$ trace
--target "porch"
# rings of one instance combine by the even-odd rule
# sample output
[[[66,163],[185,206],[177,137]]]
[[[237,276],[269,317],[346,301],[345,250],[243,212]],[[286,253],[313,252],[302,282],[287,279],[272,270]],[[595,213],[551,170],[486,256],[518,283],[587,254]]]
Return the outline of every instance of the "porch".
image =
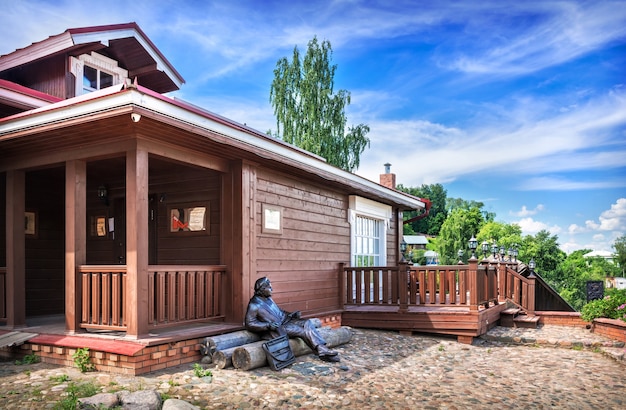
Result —
[[[128,289],[126,285],[127,272],[125,265],[84,265],[77,268],[82,287],[79,331],[68,332],[66,325],[66,316],[61,314],[28,317],[23,326],[0,327],[0,340],[9,335],[15,337],[24,336],[17,347],[0,346],[0,355],[9,356],[35,354],[45,362],[66,366],[74,366],[73,354],[80,348],[88,348],[91,360],[99,370],[114,373],[137,375],[187,363],[199,362],[201,358],[200,345],[205,337],[243,329],[243,323],[225,323],[222,304],[225,267],[220,265],[202,266],[170,266],[162,265],[148,266],[148,332],[138,337],[127,333],[127,311]],[[0,320],[6,321],[6,269],[2,267],[0,271]]]

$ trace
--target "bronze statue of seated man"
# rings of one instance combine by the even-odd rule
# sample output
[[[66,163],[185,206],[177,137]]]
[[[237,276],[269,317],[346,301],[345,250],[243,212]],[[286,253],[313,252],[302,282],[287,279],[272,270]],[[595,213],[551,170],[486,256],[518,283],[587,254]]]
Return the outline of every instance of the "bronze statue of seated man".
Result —
[[[290,313],[283,310],[273,301],[271,284],[267,276],[257,280],[255,284],[255,294],[249,301],[245,318],[245,327],[250,331],[258,333],[265,339],[270,339],[286,335],[290,337],[300,337],[318,356],[322,360],[330,362],[336,362],[340,361],[338,353],[328,348],[324,339],[318,332],[314,322],[300,317],[300,311]]]

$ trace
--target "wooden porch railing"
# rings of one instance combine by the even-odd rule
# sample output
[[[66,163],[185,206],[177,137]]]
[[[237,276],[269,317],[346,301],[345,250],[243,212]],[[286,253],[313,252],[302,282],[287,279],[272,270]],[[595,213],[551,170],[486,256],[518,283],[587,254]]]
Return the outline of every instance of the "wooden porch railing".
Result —
[[[222,276],[226,270],[224,265],[193,266],[175,265],[177,266],[151,265],[148,269],[148,314],[149,326],[157,328],[189,322],[224,317],[221,311],[222,301]],[[127,300],[127,277],[125,265],[85,265],[79,267],[82,285],[82,304],[81,327],[105,330],[126,330],[127,322],[127,312],[125,308],[128,302],[135,303]]]
[[[478,310],[481,306],[487,308],[507,299],[514,301],[528,311],[534,314],[534,277],[526,278],[515,271],[516,263],[489,263],[479,264],[475,260],[466,265],[440,265],[412,266],[405,263],[390,267],[349,267],[343,264],[340,269],[342,273],[339,286],[344,305],[398,305],[401,311],[411,306],[466,306],[473,310]]]
[[[159,327],[186,322],[218,318],[223,317],[222,307],[222,276],[225,272],[226,267],[222,265],[204,266],[175,266],[153,265],[148,267],[149,273],[149,322],[151,326]]]
[[[81,321],[80,326],[84,328],[107,330],[126,330],[126,276],[126,265],[84,265],[77,268],[81,277],[82,297]]]

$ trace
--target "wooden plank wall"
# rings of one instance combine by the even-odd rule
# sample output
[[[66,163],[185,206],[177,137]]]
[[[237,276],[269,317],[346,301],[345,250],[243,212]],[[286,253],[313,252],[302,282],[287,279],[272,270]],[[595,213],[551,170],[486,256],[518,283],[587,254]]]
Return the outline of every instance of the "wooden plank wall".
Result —
[[[65,289],[64,250],[65,211],[64,207],[65,183],[65,169],[61,167],[36,171],[26,172],[26,210],[36,211],[36,236],[26,236],[25,250],[26,286],[26,317],[54,314],[63,314],[65,305],[64,300]]]
[[[202,170],[183,167],[168,175],[150,177],[150,190],[158,204],[158,227],[157,264],[174,265],[213,265],[220,264],[220,240],[221,178],[219,173],[208,170]],[[208,234],[192,235],[169,233],[169,223],[168,206],[191,203],[208,204],[210,213],[207,224],[209,229]]]
[[[65,88],[66,84],[65,75],[67,55],[63,54],[48,58],[45,64],[46,69],[44,70],[34,68],[34,66],[18,67],[8,71],[2,74],[2,78],[25,86],[60,98],[66,98],[66,92]],[[39,64],[37,67],[41,67]]]
[[[338,282],[338,263],[350,261],[350,228],[347,218],[348,199],[347,195],[264,169],[259,169],[257,177],[257,201],[256,205],[257,221],[257,277],[268,276],[273,284],[275,300],[287,311],[300,310],[308,314],[340,309]],[[278,234],[262,232],[262,203],[282,207],[282,233]],[[256,278],[251,278],[251,287]]]

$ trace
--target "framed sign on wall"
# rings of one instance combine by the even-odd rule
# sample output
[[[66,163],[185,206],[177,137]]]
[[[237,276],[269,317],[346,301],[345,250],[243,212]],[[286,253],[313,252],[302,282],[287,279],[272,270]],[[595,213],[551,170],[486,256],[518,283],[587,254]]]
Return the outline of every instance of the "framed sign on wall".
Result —
[[[209,234],[209,229],[208,218],[210,210],[207,203],[195,203],[191,204],[176,204],[168,206],[168,210],[167,214],[169,219],[168,225],[168,232],[171,234]]]

